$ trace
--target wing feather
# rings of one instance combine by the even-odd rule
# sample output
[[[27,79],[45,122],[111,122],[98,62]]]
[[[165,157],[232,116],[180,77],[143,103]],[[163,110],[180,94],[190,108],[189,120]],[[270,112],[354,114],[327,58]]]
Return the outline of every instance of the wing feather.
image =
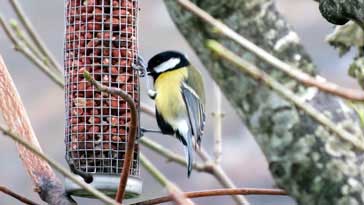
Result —
[[[185,102],[191,128],[193,136],[194,136],[197,144],[199,145],[203,134],[203,131],[205,123],[205,116],[204,107],[200,100],[199,96],[196,94],[192,88],[185,84],[183,84],[182,89],[182,95]]]

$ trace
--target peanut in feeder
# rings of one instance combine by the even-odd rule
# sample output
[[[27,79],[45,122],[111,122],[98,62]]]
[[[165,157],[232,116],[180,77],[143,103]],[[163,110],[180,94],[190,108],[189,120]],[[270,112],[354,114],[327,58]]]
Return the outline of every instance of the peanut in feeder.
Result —
[[[127,103],[120,97],[99,92],[84,78],[83,73],[87,70],[94,79],[104,85],[121,89],[128,93],[139,108],[139,81],[137,71],[132,68],[132,64],[136,63],[138,54],[137,31],[138,4],[137,0],[66,0],[65,7],[66,20],[65,51],[65,75],[66,127],[65,131],[66,153],[66,158],[74,172],[82,176],[92,176],[90,182],[95,187],[109,195],[114,195],[119,183],[119,176],[122,171],[129,127],[131,116],[130,109]],[[141,194],[141,185],[138,154],[138,146],[136,145],[134,156],[126,189],[126,199]],[[89,195],[76,185],[66,179],[66,188],[69,193],[82,196]]]

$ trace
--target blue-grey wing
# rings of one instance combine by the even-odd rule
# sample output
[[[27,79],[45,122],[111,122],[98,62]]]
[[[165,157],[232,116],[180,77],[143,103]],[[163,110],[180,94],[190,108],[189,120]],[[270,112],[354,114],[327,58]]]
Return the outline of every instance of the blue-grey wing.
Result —
[[[193,137],[194,135],[197,144],[199,145],[202,137],[206,118],[205,115],[204,106],[201,102],[199,97],[196,93],[192,88],[185,84],[183,84],[182,87],[182,94],[184,101],[185,102],[188,115],[190,124],[190,127],[192,131]]]

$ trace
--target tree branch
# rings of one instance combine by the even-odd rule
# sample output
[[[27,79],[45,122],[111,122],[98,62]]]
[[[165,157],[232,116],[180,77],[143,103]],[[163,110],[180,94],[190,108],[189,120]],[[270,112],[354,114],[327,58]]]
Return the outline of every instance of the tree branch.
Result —
[[[17,0],[9,0],[10,3],[18,17],[20,21],[23,25],[27,31],[27,32],[33,41],[36,46],[44,56],[49,62],[52,67],[53,65],[55,71],[62,74],[62,70],[63,70],[61,66],[57,61],[53,55],[45,45],[34,28],[30,20],[26,17],[25,13]],[[46,61],[45,64],[49,64]]]
[[[131,120],[129,126],[130,130],[128,133],[127,143],[125,156],[123,166],[122,173],[121,171],[119,186],[116,195],[115,200],[120,203],[124,196],[131,165],[133,160],[134,151],[135,143],[137,132],[138,112],[134,101],[132,97],[122,90],[117,88],[105,86],[93,79],[88,71],[85,71],[84,74],[85,79],[91,83],[97,90],[108,93],[114,95],[120,96],[124,100],[125,100],[130,108],[131,116]]]
[[[38,203],[34,202],[29,199],[28,199],[25,197],[18,194],[3,186],[0,186],[0,192],[4,192],[3,193],[8,195],[16,199],[25,204],[30,205],[39,205]]]
[[[221,110],[222,96],[221,91],[220,91],[218,86],[216,84],[214,87],[215,98],[216,100],[216,111],[212,113],[214,118],[215,123],[214,124],[214,139],[215,137],[214,147],[215,163],[218,164],[221,162],[222,152],[222,120],[224,116],[224,112],[223,114]]]
[[[63,175],[71,180],[75,183],[89,192],[97,198],[104,202],[105,203],[115,205],[121,205],[101,192],[95,189],[90,185],[81,180],[75,175],[73,174],[61,165],[52,159],[51,159],[44,154],[35,147],[24,140],[16,134],[2,125],[0,125],[0,130],[4,135],[8,136],[15,141],[21,145],[32,153],[46,162],[51,166],[61,173]],[[75,204],[75,202],[71,203],[65,203],[64,199],[62,202],[59,198],[58,201],[45,201],[50,203],[51,204],[56,204],[54,205],[62,204],[60,205],[69,204]],[[67,193],[63,193],[63,197],[67,197]],[[53,194],[57,194],[54,192],[50,193]]]
[[[271,88],[284,98],[293,103],[299,108],[304,111],[319,123],[328,128],[339,137],[344,140],[350,143],[359,150],[364,151],[364,142],[361,136],[354,136],[333,122],[329,119],[323,114],[322,114],[312,106],[307,103],[303,101],[296,95],[288,89],[282,85],[263,71],[262,71],[254,65],[245,60],[240,58],[229,50],[224,47],[216,41],[211,40],[206,44],[211,50],[224,59],[232,63],[239,68],[239,72],[246,73],[258,81],[264,82],[267,86]]]
[[[42,62],[48,66],[47,64],[47,60],[41,52],[37,50],[37,49],[27,37],[23,31],[19,26],[16,20],[13,19],[9,21],[10,26],[12,30],[12,33],[15,33],[15,36],[19,39],[16,41],[22,42],[26,45],[23,46],[26,47],[34,54],[34,57],[40,59],[41,61]]]
[[[169,161],[172,161],[185,167],[187,167],[187,165],[186,161],[183,156],[181,156],[170,150],[163,147],[163,146],[152,140],[145,137],[141,138],[139,142],[143,145],[147,147],[160,155],[164,157]],[[197,170],[195,171],[206,172],[211,172],[211,166],[198,163],[194,162],[196,163],[193,163],[193,169]]]
[[[16,50],[20,52],[25,56],[45,74],[54,82],[59,86],[63,88],[64,84],[63,77],[61,73],[55,73],[49,70],[51,69],[39,59],[31,51],[26,45],[18,40],[16,36],[12,32],[8,25],[6,23],[4,18],[3,18],[0,13],[0,26],[2,26],[5,32],[9,39],[13,44]]]
[[[188,192],[184,193],[185,197],[190,198],[197,198],[206,197],[217,196],[238,195],[286,195],[286,192],[282,190],[276,189],[265,189],[245,188],[239,188],[235,189],[225,189],[205,190],[193,192]],[[136,203],[135,205],[152,205],[164,203],[168,202],[172,200],[171,196],[163,196],[165,197],[161,197]]]
[[[140,158],[142,164],[147,170],[162,186],[167,188],[168,192],[171,194],[170,199],[170,201],[174,201],[177,205],[193,205],[194,203],[190,200],[186,198],[181,190],[175,185],[166,178],[150,161],[142,154],[141,153]]]

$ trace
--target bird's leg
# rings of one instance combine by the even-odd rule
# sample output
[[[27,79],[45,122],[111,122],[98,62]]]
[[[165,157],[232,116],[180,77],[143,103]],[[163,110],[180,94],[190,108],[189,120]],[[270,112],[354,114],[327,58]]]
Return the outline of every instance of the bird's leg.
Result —
[[[138,71],[140,77],[145,77],[147,72],[147,67],[143,58],[141,55],[138,55],[137,59],[135,64],[132,64],[132,68]]]
[[[145,135],[143,134],[146,133],[157,133],[161,134],[163,133],[159,130],[155,130],[142,128],[140,129],[141,133],[141,136]]]

